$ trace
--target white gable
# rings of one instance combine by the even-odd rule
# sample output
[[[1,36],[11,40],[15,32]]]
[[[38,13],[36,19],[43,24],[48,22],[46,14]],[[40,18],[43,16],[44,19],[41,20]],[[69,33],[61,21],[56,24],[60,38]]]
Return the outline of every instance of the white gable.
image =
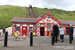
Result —
[[[41,23],[57,23],[58,25],[58,22],[51,18],[45,17],[47,18],[45,18],[38,22]]]

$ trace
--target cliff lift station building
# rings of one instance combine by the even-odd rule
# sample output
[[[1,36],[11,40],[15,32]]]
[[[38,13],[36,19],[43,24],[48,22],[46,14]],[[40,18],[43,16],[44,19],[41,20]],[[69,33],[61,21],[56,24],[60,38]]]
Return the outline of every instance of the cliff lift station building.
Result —
[[[69,34],[69,28],[70,28],[69,24],[75,25],[74,22],[75,21],[70,21],[58,20],[53,16],[49,13],[44,16],[45,17],[39,18],[31,18],[17,17],[13,17],[12,22],[12,35],[13,35],[15,31],[20,35],[24,35],[25,34],[27,36],[29,36],[31,31],[34,31],[36,36],[40,36],[38,35],[43,36],[49,36],[49,35],[52,30],[54,24],[55,22],[58,26],[63,25],[64,25],[64,28],[65,32],[64,30],[65,35]],[[74,28],[74,30],[75,30],[75,29]]]

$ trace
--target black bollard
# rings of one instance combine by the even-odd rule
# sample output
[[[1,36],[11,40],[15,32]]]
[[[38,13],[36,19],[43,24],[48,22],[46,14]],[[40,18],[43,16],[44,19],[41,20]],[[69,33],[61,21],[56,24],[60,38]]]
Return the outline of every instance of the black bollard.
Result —
[[[51,37],[52,41],[51,39],[51,44],[54,45],[55,40],[55,36],[53,31],[51,34],[52,39]]]
[[[30,35],[30,46],[33,46],[33,32],[31,32]]]
[[[7,43],[8,37],[8,32],[6,30],[5,34],[4,45],[4,47],[7,47]]]
[[[69,34],[69,43],[72,44],[72,36],[73,36],[71,32]]]

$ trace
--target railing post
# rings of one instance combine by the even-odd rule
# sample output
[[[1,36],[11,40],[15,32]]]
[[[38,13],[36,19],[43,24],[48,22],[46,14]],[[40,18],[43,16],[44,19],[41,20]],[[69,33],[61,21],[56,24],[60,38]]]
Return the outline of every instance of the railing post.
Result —
[[[51,44],[54,45],[55,40],[55,36],[53,31],[51,34]]]
[[[33,46],[33,32],[31,32],[30,35],[30,46]]]
[[[4,45],[4,47],[7,47],[7,43],[8,37],[8,32],[6,30],[5,34]]]

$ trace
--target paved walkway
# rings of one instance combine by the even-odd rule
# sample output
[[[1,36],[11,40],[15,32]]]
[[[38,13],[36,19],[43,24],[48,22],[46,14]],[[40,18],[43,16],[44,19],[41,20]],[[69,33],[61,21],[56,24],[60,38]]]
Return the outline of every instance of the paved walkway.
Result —
[[[17,41],[13,40],[8,40],[8,47],[3,47],[4,43],[4,41],[0,41],[0,50],[75,50],[75,42],[74,40],[73,44],[69,44],[69,37],[67,36],[63,37],[65,38],[63,43],[62,44],[59,40],[59,42],[54,44],[55,45],[51,45],[51,37],[47,36],[42,36],[38,37],[33,37],[33,46],[31,48],[30,43],[30,38],[26,38],[25,40],[21,39],[20,42],[18,39]],[[74,37],[75,37],[75,36],[74,35]]]

